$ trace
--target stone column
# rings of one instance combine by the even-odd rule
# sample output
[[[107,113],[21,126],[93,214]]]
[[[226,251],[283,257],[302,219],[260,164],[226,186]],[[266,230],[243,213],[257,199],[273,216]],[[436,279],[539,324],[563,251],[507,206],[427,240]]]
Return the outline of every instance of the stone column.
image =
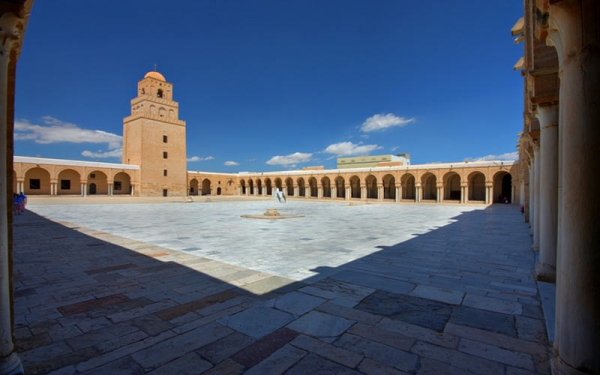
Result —
[[[439,203],[441,203],[443,199],[444,190],[443,185],[438,185],[437,188],[436,202]]]
[[[400,185],[396,185],[395,188],[395,202],[400,202],[401,200],[402,186]]]
[[[112,183],[108,183],[108,195],[111,196],[113,195],[113,183],[111,182]]]
[[[7,138],[8,132],[13,126],[13,119],[9,117],[14,108],[14,86],[9,81],[14,79],[16,61],[11,62],[11,58],[16,58],[17,49],[22,40],[24,30],[23,21],[12,13],[4,13],[0,18],[0,152],[0,298],[0,374],[23,374],[23,369],[20,360],[14,351],[12,321],[13,310],[12,305],[12,262],[11,257],[12,247],[9,242],[10,229],[9,224],[11,210],[7,205],[8,193],[12,190],[12,186],[7,186],[8,174],[14,172],[8,169],[9,157],[9,144],[12,140]]]
[[[531,157],[529,168],[529,195],[528,199],[529,203],[529,207],[528,214],[529,212],[530,233],[533,237],[534,227],[533,223],[535,222],[535,206],[534,208],[535,202],[534,196],[535,174],[535,163]]]
[[[378,201],[382,201],[384,198],[384,187],[382,186],[378,186]]]
[[[329,198],[334,199],[335,199],[337,194],[337,189],[334,185],[332,188],[331,186],[331,197]]]
[[[493,192],[492,187],[493,189],[493,183],[489,182],[486,182],[485,187],[485,194],[486,192],[485,200],[485,204],[492,204],[493,202]]]
[[[559,250],[557,262],[556,289],[556,301],[557,311],[552,374],[600,374],[600,301],[598,294],[600,287],[600,208],[600,197],[596,181],[600,175],[600,164],[598,160],[598,146],[600,142],[600,106],[598,101],[600,97],[600,41],[598,31],[600,27],[600,9],[597,2],[583,1],[562,1],[550,6],[550,27],[558,31],[549,36],[558,53],[561,82],[559,97],[560,107],[559,141],[562,191],[559,200],[559,212],[562,217],[559,222]]]
[[[416,187],[415,198],[415,202],[420,202],[421,200],[421,183],[416,183]]]
[[[318,188],[318,192],[317,197],[318,199],[322,199],[323,193],[323,189],[320,185]]]
[[[533,198],[534,200],[534,212],[533,233],[533,250],[539,250],[540,232],[540,224],[541,220],[540,211],[540,187],[541,167],[542,169],[541,163],[540,150],[539,146],[534,146],[534,161],[535,165],[534,172],[535,173],[534,180]]]
[[[85,197],[85,185],[86,184],[82,183],[80,185],[81,196]]]
[[[360,188],[360,199],[362,200],[366,200],[367,198],[367,189],[365,185],[361,185]]]
[[[351,188],[349,185],[347,188],[346,186],[345,200],[349,200],[350,198],[351,192]]]
[[[135,196],[135,185],[132,184],[131,187],[131,195],[132,197]]]
[[[299,189],[297,185],[294,185],[293,188],[294,193],[294,197],[298,197],[299,191]]]
[[[539,120],[541,129],[540,138],[540,174],[539,227],[539,263],[534,271],[538,280],[554,282],[556,277],[557,232],[558,216],[558,104],[549,106],[539,106],[537,116]]]

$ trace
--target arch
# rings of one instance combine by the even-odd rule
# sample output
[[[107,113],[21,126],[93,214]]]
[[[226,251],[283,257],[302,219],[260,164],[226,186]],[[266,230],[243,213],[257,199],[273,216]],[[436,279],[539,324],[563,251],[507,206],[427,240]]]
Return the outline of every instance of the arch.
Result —
[[[408,173],[401,176],[402,192],[402,199],[411,200],[416,200],[416,179],[414,175]]]
[[[58,173],[57,184],[56,183],[57,190],[56,195],[81,195],[81,177],[77,171],[69,168],[66,168]]]
[[[217,195],[221,195],[222,191],[221,187],[218,187],[217,190]]]
[[[152,115],[156,114],[156,106],[152,105],[150,107],[150,114]]]
[[[309,196],[314,197],[318,197],[318,192],[317,181],[315,177],[311,177],[308,181],[310,192],[309,191]]]
[[[323,197],[327,197],[330,198],[331,196],[331,183],[329,177],[326,176],[321,179],[321,184],[323,191]]]
[[[251,179],[249,179],[248,184],[249,191],[250,195],[254,195],[255,189],[254,185],[254,181]]]
[[[123,172],[118,172],[113,178],[113,194],[120,195],[131,194],[131,177],[127,173]]]
[[[493,182],[493,195],[494,203],[512,203],[512,177],[510,173],[506,171],[499,171],[494,175]]]
[[[384,195],[383,197],[384,199],[388,199],[395,200],[396,198],[395,178],[392,174],[387,174],[382,178]]]
[[[432,172],[428,172],[423,175],[421,179],[422,183],[422,200],[437,200],[437,178]]]
[[[474,172],[469,175],[468,180],[468,200],[473,201],[485,201],[485,181],[486,183],[485,175],[481,172]]]
[[[190,195],[192,195],[197,196],[199,192],[199,183],[197,179],[195,178],[194,178],[190,181],[189,194]]]
[[[263,194],[263,185],[261,179],[257,179],[256,182],[256,188],[258,196]]]
[[[201,195],[211,195],[211,181],[207,178],[205,178],[202,182],[202,186]]]
[[[88,183],[87,189],[89,194],[92,195],[101,194],[108,195],[108,179],[107,175],[103,172],[98,170],[94,170],[87,174],[87,185]],[[92,184],[95,186],[92,188]]]
[[[349,184],[350,183],[351,192],[350,194],[350,198],[361,198],[361,194],[360,179],[358,176],[355,175],[350,178]]]
[[[461,201],[461,179],[459,174],[455,172],[448,172],[443,179],[444,191],[444,195],[443,200],[450,200]]]
[[[43,168],[39,167],[35,167],[26,171],[25,176],[25,183],[24,189],[26,195],[50,195],[51,191],[50,172]]]
[[[274,181],[275,187],[280,190],[278,191],[283,191],[283,189],[282,180],[280,178],[276,178]]]
[[[173,119],[174,117],[175,119],[175,113],[173,109],[170,109],[169,112],[169,118]]]
[[[159,88],[157,91],[157,98],[163,98],[164,94],[162,89]]]
[[[345,189],[345,180],[342,176],[338,176],[335,180],[336,192],[336,197],[345,199],[346,192]]]
[[[292,178],[287,178],[285,181],[287,193],[288,196],[294,196],[294,193],[293,182]]]
[[[159,117],[166,117],[166,109],[162,107],[160,107],[159,110]]]
[[[374,175],[368,175],[365,179],[366,191],[368,200],[369,199],[376,199],[378,198],[378,194],[377,179]]]
[[[265,180],[266,192],[267,195],[272,195],[272,183],[270,178],[266,178]]]
[[[297,181],[298,189],[299,191],[298,196],[306,196],[305,182],[303,178],[299,178]]]

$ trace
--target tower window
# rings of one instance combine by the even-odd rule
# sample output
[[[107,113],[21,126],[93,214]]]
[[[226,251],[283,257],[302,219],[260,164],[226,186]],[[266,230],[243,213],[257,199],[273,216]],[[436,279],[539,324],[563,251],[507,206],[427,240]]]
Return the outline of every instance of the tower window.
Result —
[[[167,135],[163,135],[163,143],[167,143],[168,138]]]
[[[157,97],[159,98],[163,98],[163,91],[162,89],[158,89],[157,92]]]
[[[167,176],[167,169],[164,169],[163,172],[163,176]]]
[[[163,158],[166,159],[168,158],[168,153],[167,152],[163,152]]]

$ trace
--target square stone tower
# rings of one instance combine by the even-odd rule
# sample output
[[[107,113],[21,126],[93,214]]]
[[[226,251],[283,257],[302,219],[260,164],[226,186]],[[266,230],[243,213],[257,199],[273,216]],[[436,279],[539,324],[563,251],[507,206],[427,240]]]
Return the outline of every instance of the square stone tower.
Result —
[[[173,100],[173,85],[165,80],[163,75],[155,71],[151,71],[146,74],[143,79],[138,82],[138,96],[131,100],[131,115],[123,119],[123,143],[122,164],[140,165],[140,183],[137,191],[140,196],[187,196],[186,136],[186,122],[178,119],[178,103]]]

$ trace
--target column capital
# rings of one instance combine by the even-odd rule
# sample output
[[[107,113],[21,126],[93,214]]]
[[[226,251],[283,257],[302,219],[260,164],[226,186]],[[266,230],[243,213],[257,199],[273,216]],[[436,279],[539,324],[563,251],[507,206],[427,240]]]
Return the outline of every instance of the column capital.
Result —
[[[538,119],[540,124],[540,128],[543,132],[543,130],[550,127],[554,127],[558,126],[559,118],[559,107],[557,103],[550,105],[541,105],[537,107],[536,116]]]
[[[17,48],[20,47],[22,40],[24,28],[23,20],[12,13],[9,12],[4,14],[0,18],[0,56],[8,58],[13,48]]]

